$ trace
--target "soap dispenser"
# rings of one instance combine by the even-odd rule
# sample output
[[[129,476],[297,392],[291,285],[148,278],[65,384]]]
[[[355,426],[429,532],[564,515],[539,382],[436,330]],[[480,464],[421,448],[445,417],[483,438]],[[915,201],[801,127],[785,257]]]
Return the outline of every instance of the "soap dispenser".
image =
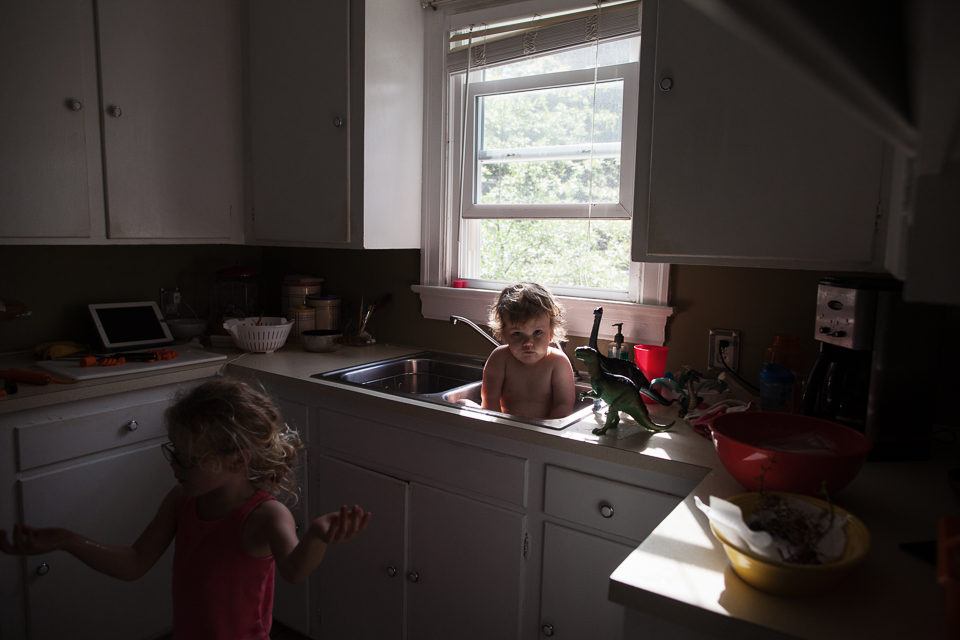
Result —
[[[622,334],[622,327],[623,323],[614,323],[611,325],[617,327],[617,332],[615,336],[614,341],[610,343],[608,350],[608,357],[627,360],[629,356],[629,350],[623,348],[624,337]]]

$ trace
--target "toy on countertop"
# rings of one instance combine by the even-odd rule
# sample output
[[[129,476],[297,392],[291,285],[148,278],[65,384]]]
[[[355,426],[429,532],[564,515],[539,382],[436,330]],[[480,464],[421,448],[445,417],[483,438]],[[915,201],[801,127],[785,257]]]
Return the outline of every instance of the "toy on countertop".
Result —
[[[675,424],[659,425],[652,421],[640,395],[640,389],[629,377],[606,372],[601,367],[600,362],[602,357],[596,349],[586,346],[575,349],[576,358],[584,362],[589,373],[592,391],[580,393],[580,400],[586,397],[603,400],[609,407],[607,416],[604,426],[593,430],[593,435],[604,435],[607,430],[618,427],[619,421],[619,412],[622,411],[632,417],[642,426],[651,431],[665,431]]]
[[[664,378],[657,378],[651,382],[651,388],[680,406],[678,417],[682,418],[698,408],[703,401],[709,404],[716,403],[724,397],[727,387],[723,381],[711,379],[701,380],[702,374],[688,365],[684,365],[684,372],[675,378],[668,371]]]
[[[597,345],[597,339],[603,311],[603,307],[596,307],[594,311],[594,322],[588,344],[589,348],[593,349],[597,354],[599,367],[604,373],[627,377],[637,388],[639,392],[662,405],[669,406],[672,401],[666,399],[657,391],[652,389],[642,370],[634,363],[626,360],[604,356],[599,352]]]

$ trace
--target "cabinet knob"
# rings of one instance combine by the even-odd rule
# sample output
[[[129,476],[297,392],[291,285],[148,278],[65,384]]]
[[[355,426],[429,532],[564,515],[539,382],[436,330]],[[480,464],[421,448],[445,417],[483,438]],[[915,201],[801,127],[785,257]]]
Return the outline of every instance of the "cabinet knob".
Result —
[[[820,333],[827,334],[831,332],[831,330],[829,326],[822,326],[818,329]]]
[[[544,624],[541,629],[543,635],[548,636],[554,636],[554,627],[550,624]]]
[[[82,110],[82,104],[79,100],[71,99],[66,102],[70,109],[76,112]]]
[[[414,583],[418,582],[419,578],[419,576],[418,572],[410,572],[407,577],[409,581]]]
[[[387,572],[388,576],[393,577],[397,575],[397,571],[396,567],[392,566],[388,566],[387,568]]]
[[[110,116],[118,118],[122,115],[122,110],[117,105],[112,105],[107,108],[107,112]]]
[[[601,515],[605,518],[609,518],[613,517],[614,513],[614,509],[611,505],[607,504],[601,504],[599,510]]]
[[[127,430],[132,432],[137,430],[138,426],[138,422],[134,419],[127,423],[126,428]]]
[[[831,335],[832,337],[841,338],[847,336],[846,331],[840,330],[836,330],[838,331],[834,331]]]
[[[673,86],[673,79],[669,77],[665,77],[660,80],[659,85],[660,89],[665,92],[671,90]]]
[[[37,575],[40,576],[46,575],[50,569],[49,564],[43,563],[37,567],[36,572]]]
[[[341,118],[337,117],[333,119],[333,122],[334,126],[338,128],[343,126],[344,122]]]

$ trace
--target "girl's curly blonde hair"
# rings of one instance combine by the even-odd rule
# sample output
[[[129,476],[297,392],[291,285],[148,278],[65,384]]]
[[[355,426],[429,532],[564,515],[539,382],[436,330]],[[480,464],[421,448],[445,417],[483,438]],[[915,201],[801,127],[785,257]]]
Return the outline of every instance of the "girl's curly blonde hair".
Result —
[[[277,408],[267,395],[237,379],[226,377],[217,377],[196,387],[178,393],[174,403],[164,412],[168,434],[176,449],[211,471],[220,471],[223,466],[222,454],[248,450],[251,456],[245,468],[248,479],[278,496],[285,495],[288,501],[297,502],[297,484],[295,474],[299,450],[303,447],[298,433],[284,422]]]
[[[528,282],[522,282],[503,288],[489,312],[488,323],[496,339],[501,340],[504,326],[508,323],[515,326],[521,326],[543,315],[547,315],[550,321],[553,341],[563,339],[566,335],[564,324],[564,308],[545,287],[536,283]]]

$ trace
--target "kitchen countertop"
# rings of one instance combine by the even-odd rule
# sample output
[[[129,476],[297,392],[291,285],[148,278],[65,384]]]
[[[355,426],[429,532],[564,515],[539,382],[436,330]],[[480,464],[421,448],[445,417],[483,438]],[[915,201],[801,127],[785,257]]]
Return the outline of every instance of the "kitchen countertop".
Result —
[[[694,495],[707,502],[710,496],[728,497],[745,491],[720,465],[711,442],[680,423],[670,432],[649,433],[625,417],[615,435],[599,437],[590,432],[597,422],[589,418],[558,433],[535,427],[518,428],[505,420],[463,419],[482,415],[453,407],[440,406],[311,378],[315,374],[415,353],[418,349],[378,344],[361,348],[344,347],[332,353],[307,353],[297,345],[287,345],[273,354],[243,354],[237,349],[213,349],[229,357],[225,361],[62,385],[33,386],[22,383],[18,394],[0,399],[0,413],[209,377],[225,366],[239,374],[242,368],[288,384],[336,387],[328,392],[366,394],[374,405],[392,401],[403,413],[423,412],[466,428],[585,454],[697,481],[696,488],[611,575],[610,599],[632,609],[716,638],[866,638],[943,637],[945,609],[933,566],[899,549],[899,543],[933,540],[938,517],[959,514],[958,501],[946,480],[946,470],[959,465],[956,446],[951,446],[936,460],[920,463],[868,463],[853,483],[835,496],[835,502],[861,519],[871,532],[872,544],[868,557],[834,591],[809,598],[785,598],[765,594],[745,584],[733,572],[719,543],[709,531],[707,518],[694,506]],[[0,368],[36,369],[28,353],[0,356]],[[657,421],[670,421],[670,409],[653,405],[652,414]]]

